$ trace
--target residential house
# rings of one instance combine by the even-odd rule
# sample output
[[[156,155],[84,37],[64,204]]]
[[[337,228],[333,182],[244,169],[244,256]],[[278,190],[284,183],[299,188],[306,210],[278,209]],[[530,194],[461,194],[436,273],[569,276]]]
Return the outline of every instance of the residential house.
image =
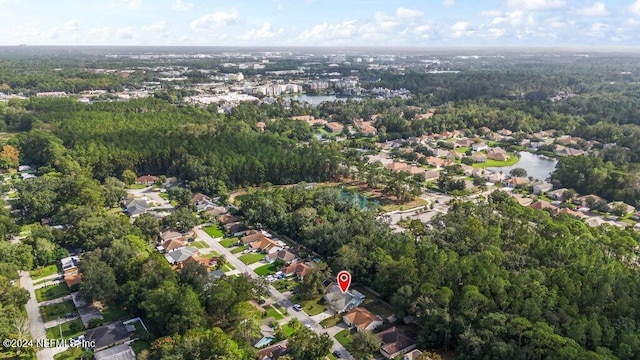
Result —
[[[329,308],[337,313],[344,313],[362,304],[364,300],[365,296],[356,290],[351,289],[344,293],[336,283],[331,283],[327,288],[324,297]]]
[[[383,153],[384,154],[377,155],[373,155],[369,156],[368,160],[368,164],[374,164],[377,162],[379,162],[384,166],[388,165],[394,162],[393,160],[389,158]]]
[[[518,186],[523,186],[527,185],[531,182],[528,178],[524,177],[512,177],[504,181],[504,186],[511,188],[514,188]]]
[[[268,254],[281,250],[283,245],[267,237],[263,236],[257,241],[250,243],[249,247],[254,250],[258,250],[261,252]]]
[[[206,268],[208,268],[211,260],[209,260],[205,258],[200,257],[199,253],[195,253],[190,256],[185,260],[177,264],[177,269],[181,269],[185,266],[192,263],[197,263],[205,267]]]
[[[279,259],[283,260],[286,264],[293,262],[297,260],[297,256],[294,254],[286,250],[280,250],[270,253],[266,256],[266,261],[270,263],[271,263]]]
[[[533,194],[537,195],[540,194],[546,193],[551,190],[553,189],[553,184],[546,182],[537,182],[533,183]]]
[[[288,277],[293,276],[295,275],[298,279],[299,280],[303,280],[305,275],[310,271],[310,267],[307,264],[299,262],[298,263],[294,263],[286,267],[281,270],[287,278]]]
[[[100,351],[114,345],[122,344],[130,340],[130,334],[125,325],[121,322],[115,322],[110,324],[87,330],[85,337],[86,341],[95,341],[94,351]]]
[[[491,132],[491,129],[485,126],[482,127],[478,129],[478,130],[480,134],[487,134]]]
[[[616,201],[608,204],[609,208],[612,209],[616,208],[617,207],[621,207],[625,209],[625,214],[635,212],[636,207],[627,204],[621,201]]]
[[[596,195],[590,194],[586,195],[575,198],[575,202],[580,205],[585,206],[587,205],[589,201],[591,201],[595,204],[596,203],[607,202],[604,199]]]
[[[404,354],[416,348],[416,344],[414,338],[403,332],[395,326],[392,327],[377,334],[376,334],[382,343],[380,351],[383,356],[388,359],[392,359]]]
[[[554,154],[558,156],[564,156],[562,157],[569,156],[574,156],[583,155],[584,151],[568,147],[561,145],[557,145],[554,151]]]
[[[450,150],[452,151],[449,151],[446,157],[446,159],[453,161],[460,159],[463,156],[454,150]]]
[[[240,239],[241,241],[244,245],[248,245],[259,240],[263,237],[265,237],[265,236],[261,231],[257,230],[249,230],[245,232],[245,236],[244,236]]]
[[[592,227],[597,227],[606,224],[614,226],[621,227],[619,224],[613,221],[604,220],[602,217],[598,216],[593,216],[595,217],[591,217],[585,221],[588,225]]]
[[[344,127],[343,125],[337,122],[329,122],[325,124],[325,130],[326,130],[331,133],[340,133],[343,131]]]
[[[192,202],[196,208],[197,211],[199,212],[211,209],[215,207],[216,205],[211,199],[211,198],[206,195],[199,193],[195,193],[192,197]]]
[[[186,237],[190,235],[192,233],[191,232],[184,234],[180,232],[174,230],[170,228],[169,228],[162,231],[159,236],[162,242],[173,239],[177,239],[186,240]]]
[[[130,217],[134,218],[146,213],[149,208],[148,202],[144,199],[128,199],[123,202],[124,209]]]
[[[587,216],[584,213],[575,211],[568,208],[562,208],[557,211],[557,214],[565,214],[579,218],[583,218]]]
[[[226,234],[231,235],[241,234],[245,229],[246,231],[246,226],[239,221],[234,222],[223,224],[223,228]]]
[[[473,151],[477,152],[480,151],[488,150],[489,148],[486,142],[480,141],[482,142],[473,143],[471,146]]]
[[[471,157],[474,163],[483,163],[487,161],[487,157],[485,154],[481,153],[473,153]]]
[[[512,197],[522,206],[528,206],[532,204],[533,203],[533,199],[521,196],[522,195],[518,194],[511,193]]]
[[[275,360],[286,353],[288,345],[288,340],[285,340],[269,346],[259,350],[257,350],[257,360]]]
[[[415,349],[403,356],[402,360],[432,360],[431,358],[427,357],[425,358],[422,351]]]
[[[464,147],[469,147],[473,145],[474,144],[474,140],[469,138],[460,138],[462,139],[458,139],[454,142],[454,146],[455,148]]]
[[[497,133],[504,136],[508,136],[512,134],[512,131],[511,131],[507,129],[503,128],[503,129],[497,131]]]
[[[561,188],[551,191],[550,190],[547,194],[548,197],[554,200],[562,201],[567,199],[564,198],[565,192],[569,190],[566,188]]]
[[[464,164],[460,164],[460,166],[462,169],[464,173],[464,175],[469,176],[473,173],[474,168],[471,166]]]
[[[149,175],[145,175],[136,178],[136,184],[153,185],[158,178],[159,177]]]
[[[130,345],[126,344],[122,344],[100,351],[95,352],[93,355],[95,360],[136,360],[136,356],[133,350]]]
[[[487,158],[492,160],[501,161],[506,161],[510,158],[506,151],[504,149],[497,147],[498,148],[493,148],[488,151],[487,152]]]
[[[530,208],[539,210],[546,209],[550,209],[555,213],[558,209],[557,207],[546,201],[540,200],[539,200],[529,205]]]
[[[209,272],[208,275],[215,280],[217,280],[221,278],[226,275],[223,269],[217,269]]]
[[[440,170],[426,170],[423,175],[425,179],[425,181],[430,181],[438,179],[440,175]]]
[[[212,221],[216,222],[221,223],[221,219],[224,215],[228,215],[228,211],[225,207],[221,206],[215,206],[213,207],[208,209],[204,211],[204,214]],[[236,219],[233,221],[237,221],[237,217]]]
[[[223,213],[217,217],[218,222],[224,226],[224,225],[228,224],[235,223],[239,222],[239,218],[238,218],[235,216],[227,213]],[[214,210],[216,209],[212,209],[212,211]]]
[[[443,149],[438,148],[438,149],[433,150],[434,156],[439,158],[443,158],[447,156],[448,155],[448,151]]]
[[[64,278],[64,280],[67,286],[70,288],[76,285],[79,285],[82,281],[82,275],[78,273],[78,274],[69,275],[65,275]]]
[[[343,316],[343,320],[349,328],[355,328],[359,331],[367,330],[372,331],[383,324],[382,319],[365,308],[361,307],[355,307],[344,315]]]
[[[356,119],[358,120],[354,120],[354,124],[364,135],[371,136],[376,134],[377,130],[374,125],[373,121],[364,121],[361,119]]]
[[[394,162],[390,164],[385,166],[385,168],[389,170],[394,172],[405,171],[410,166],[406,163],[400,162]]]
[[[175,238],[164,241],[161,245],[157,247],[158,250],[162,252],[170,252],[184,247],[188,244],[187,243],[186,239],[182,238]]]
[[[166,253],[164,256],[171,265],[180,265],[189,258],[193,256],[197,256],[199,254],[199,250],[195,247],[184,247]]]
[[[485,176],[485,180],[487,180],[487,181],[495,184],[496,183],[502,182],[506,179],[506,175],[503,174],[499,172],[495,172],[493,173],[489,173],[486,175]]]

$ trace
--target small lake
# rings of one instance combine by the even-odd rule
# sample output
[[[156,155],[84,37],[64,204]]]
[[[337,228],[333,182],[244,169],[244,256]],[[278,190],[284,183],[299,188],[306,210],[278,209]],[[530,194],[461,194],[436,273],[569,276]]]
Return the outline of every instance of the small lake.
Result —
[[[503,167],[496,167],[488,168],[488,170],[495,171],[503,171],[504,174],[508,174],[513,168],[524,168],[527,172],[527,176],[531,176],[535,179],[541,180],[545,180],[550,177],[551,174],[555,169],[558,160],[552,158],[527,152],[519,152],[520,159],[515,165]]]
[[[353,202],[355,205],[361,209],[366,209],[370,206],[378,206],[380,205],[379,201],[375,200],[369,200],[365,195],[355,192],[349,192],[342,189],[342,194],[343,198]]]
[[[334,95],[289,95],[282,98],[286,100],[288,99],[302,102],[306,102],[312,105],[317,105],[323,102],[341,101],[345,101],[349,98],[343,97],[338,98],[338,97]]]

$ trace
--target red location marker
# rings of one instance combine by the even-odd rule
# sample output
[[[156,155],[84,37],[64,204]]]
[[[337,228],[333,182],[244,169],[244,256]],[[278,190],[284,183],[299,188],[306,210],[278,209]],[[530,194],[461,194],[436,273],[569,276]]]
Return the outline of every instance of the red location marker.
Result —
[[[350,286],[351,282],[351,274],[347,271],[342,271],[338,273],[337,277],[337,281],[339,285],[342,292],[345,293],[347,292]]]

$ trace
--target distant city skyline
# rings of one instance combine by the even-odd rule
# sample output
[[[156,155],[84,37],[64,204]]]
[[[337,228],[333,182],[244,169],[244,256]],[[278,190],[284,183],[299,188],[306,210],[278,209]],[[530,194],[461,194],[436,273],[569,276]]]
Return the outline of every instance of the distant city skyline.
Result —
[[[210,1],[188,0],[56,0],[0,0],[0,45],[172,45],[205,46],[404,46],[474,47],[519,46],[553,47],[558,46],[614,46],[640,46],[640,0],[600,1],[578,0],[496,0],[490,1],[444,0],[421,1],[413,0],[386,1],[374,0],[288,0],[238,1],[224,0]]]

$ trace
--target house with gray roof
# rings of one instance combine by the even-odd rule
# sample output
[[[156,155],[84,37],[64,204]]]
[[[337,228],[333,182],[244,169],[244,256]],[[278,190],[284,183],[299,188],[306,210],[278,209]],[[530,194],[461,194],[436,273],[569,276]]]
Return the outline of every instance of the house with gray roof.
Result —
[[[101,351],[95,352],[94,355],[95,360],[135,360],[136,356],[134,352],[131,347],[127,344],[121,344]]]
[[[361,305],[365,298],[365,295],[353,289],[343,293],[337,283],[330,283],[327,287],[324,297],[330,309],[337,313],[341,313],[349,311],[358,306]]]
[[[110,324],[87,330],[85,337],[85,340],[90,341],[95,341],[94,351],[100,351],[114,345],[122,344],[130,340],[130,334],[125,325],[121,322],[115,322]]]
[[[183,262],[192,256],[198,255],[198,249],[195,247],[186,247],[178,249],[169,252],[164,255],[167,260],[171,265],[178,264]]]
[[[137,217],[143,214],[148,210],[149,206],[146,200],[142,199],[129,199],[124,201],[124,209],[130,217]]]

